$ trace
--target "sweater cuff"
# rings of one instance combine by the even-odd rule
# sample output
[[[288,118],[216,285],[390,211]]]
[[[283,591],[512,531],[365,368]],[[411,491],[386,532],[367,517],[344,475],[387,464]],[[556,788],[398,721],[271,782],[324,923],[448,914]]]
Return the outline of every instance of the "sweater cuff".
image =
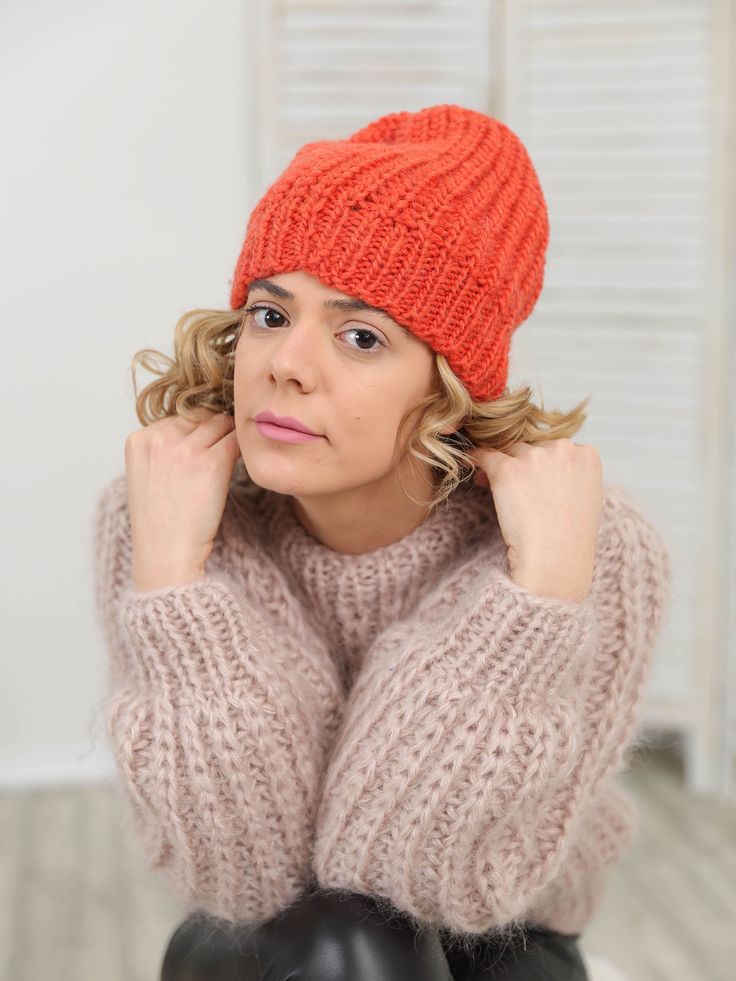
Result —
[[[163,686],[168,689],[187,688],[214,692],[222,690],[222,675],[232,675],[237,666],[233,654],[233,647],[242,652],[246,642],[242,628],[242,612],[228,577],[219,572],[204,574],[186,585],[163,587],[148,591],[137,590],[132,584],[122,593],[118,616],[118,625],[126,648],[144,683],[158,690]]]
[[[582,602],[537,594],[517,583],[502,569],[494,566],[483,571],[478,580],[482,595],[481,603],[476,603],[467,621],[467,628],[472,639],[491,642],[497,654],[494,675],[494,692],[501,695],[504,691],[527,693],[533,697],[538,694],[546,698],[551,694],[569,694],[582,683],[592,665],[592,653],[597,637],[597,618],[592,590]],[[493,638],[488,637],[488,629],[493,622]]]

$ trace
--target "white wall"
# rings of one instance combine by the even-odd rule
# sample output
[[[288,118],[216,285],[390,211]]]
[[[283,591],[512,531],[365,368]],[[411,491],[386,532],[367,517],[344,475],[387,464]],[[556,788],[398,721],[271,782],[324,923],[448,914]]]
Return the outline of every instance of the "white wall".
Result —
[[[93,609],[91,515],[101,487],[124,469],[124,439],[137,427],[129,365],[133,352],[148,345],[170,353],[172,329],[179,315],[196,306],[227,307],[230,280],[253,201],[245,199],[251,184],[247,164],[248,7],[238,0],[65,0],[2,0],[0,14],[0,306],[2,313],[2,581],[2,644],[0,690],[0,785],[44,784],[113,775],[100,710],[105,691],[106,654]],[[141,386],[152,377],[139,371]]]

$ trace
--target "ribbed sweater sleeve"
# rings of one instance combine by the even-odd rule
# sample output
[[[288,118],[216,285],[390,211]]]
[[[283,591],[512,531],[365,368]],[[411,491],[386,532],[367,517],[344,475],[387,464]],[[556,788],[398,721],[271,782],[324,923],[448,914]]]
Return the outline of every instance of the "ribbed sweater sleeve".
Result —
[[[108,732],[133,825],[152,869],[159,871],[174,893],[188,907],[238,922],[261,923],[292,903],[312,877],[311,863],[315,816],[326,766],[326,753],[337,726],[344,695],[328,651],[303,618],[276,571],[261,553],[239,552],[244,582],[215,567],[188,585],[138,592],[131,580],[131,536],[124,476],[103,489],[94,522],[97,608],[108,647],[111,685],[107,707]]]
[[[670,580],[670,558],[659,535],[620,487],[607,488],[591,589],[582,603],[537,595],[509,578],[506,552],[489,547],[448,573],[408,619],[388,627],[369,648],[347,702],[330,761],[317,820],[314,870],[321,887],[375,893],[426,924],[441,925],[459,933],[480,933],[521,921],[561,866],[604,779],[618,770],[635,726]]]

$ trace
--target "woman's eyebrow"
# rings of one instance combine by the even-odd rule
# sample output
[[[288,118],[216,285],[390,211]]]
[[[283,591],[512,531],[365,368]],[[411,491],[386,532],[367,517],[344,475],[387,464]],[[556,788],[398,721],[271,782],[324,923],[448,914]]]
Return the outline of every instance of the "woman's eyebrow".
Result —
[[[396,323],[388,312],[380,308],[373,306],[358,298],[332,298],[324,301],[324,306],[329,309],[336,309],[348,312],[371,312],[382,316],[390,320],[406,335],[411,334],[406,327]],[[248,291],[260,288],[278,298],[293,301],[296,297],[291,291],[266,279],[256,279],[249,284]]]

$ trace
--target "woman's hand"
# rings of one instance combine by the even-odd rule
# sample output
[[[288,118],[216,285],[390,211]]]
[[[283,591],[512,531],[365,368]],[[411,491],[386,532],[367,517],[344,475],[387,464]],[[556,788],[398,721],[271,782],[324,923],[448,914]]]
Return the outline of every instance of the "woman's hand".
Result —
[[[592,583],[594,558],[603,509],[602,463],[598,451],[591,445],[573,443],[570,439],[561,438],[535,443],[519,442],[505,452],[477,447],[469,454],[480,468],[476,483],[489,486],[503,538],[507,544],[511,576],[514,581],[540,594],[581,601],[585,599]]]
[[[234,420],[226,414],[199,407],[193,411],[202,421],[191,424],[178,415],[165,418],[129,434],[124,444],[129,512],[131,522],[134,584],[140,589],[153,589],[161,586],[185,584],[203,574],[205,562],[211,551],[223,515],[233,469],[240,455]]]

